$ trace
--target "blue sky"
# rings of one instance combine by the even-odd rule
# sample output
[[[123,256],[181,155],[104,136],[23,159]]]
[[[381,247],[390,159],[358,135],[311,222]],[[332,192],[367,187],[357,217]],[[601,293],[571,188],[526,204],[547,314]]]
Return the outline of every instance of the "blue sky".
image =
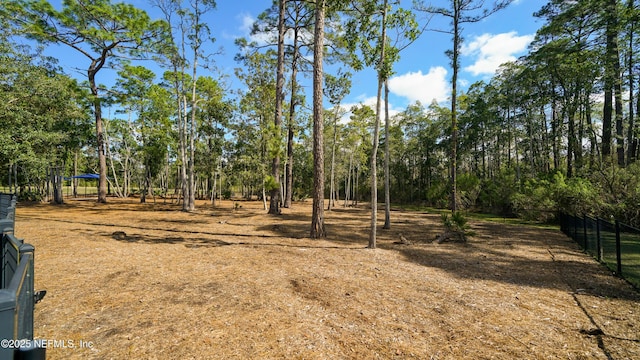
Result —
[[[464,24],[464,43],[462,49],[461,66],[462,70],[459,76],[459,84],[464,88],[477,80],[490,79],[499,65],[504,62],[513,60],[527,52],[527,47],[541,23],[532,15],[546,3],[539,0],[516,0],[507,8],[478,23]],[[450,94],[451,69],[445,51],[451,48],[451,35],[428,30],[414,43],[400,54],[400,61],[394,65],[395,74],[390,80],[390,101],[393,112],[401,111],[408,105],[418,100],[427,105],[435,100],[445,105]],[[238,50],[233,41],[238,37],[248,37],[251,26],[257,15],[271,5],[271,0],[218,0],[216,10],[207,15],[207,21],[216,40],[213,50],[223,49],[223,53],[215,57],[216,66],[229,77],[229,85],[233,88],[241,85],[233,79],[233,69],[239,66],[233,59]],[[375,105],[376,85],[376,73],[368,69],[355,74],[352,80],[352,90],[342,104],[346,107],[359,103]],[[86,68],[88,64],[67,48],[54,47],[47,52],[58,58],[67,72],[75,74],[74,67]],[[148,0],[127,0],[136,6],[147,10],[155,18],[160,16],[149,5]],[[428,27],[448,30],[448,19],[434,18]],[[98,81],[105,84],[113,84],[113,73],[105,72],[98,75]],[[450,0],[433,0],[436,6],[445,6]],[[403,6],[411,8],[411,0],[403,0]],[[50,0],[54,6],[59,7],[62,0]],[[199,73],[217,78],[220,74],[208,74],[204,70]]]

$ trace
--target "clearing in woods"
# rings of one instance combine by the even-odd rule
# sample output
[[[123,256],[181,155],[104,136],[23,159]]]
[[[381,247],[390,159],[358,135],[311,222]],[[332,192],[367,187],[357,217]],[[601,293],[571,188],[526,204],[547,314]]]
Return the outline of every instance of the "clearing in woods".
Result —
[[[47,289],[48,295],[36,306],[35,338],[72,342],[73,346],[47,348],[47,359],[239,359],[280,358],[333,359],[412,358],[425,359],[531,359],[550,358],[573,359],[640,359],[640,294],[588,256],[558,230],[484,222],[470,222],[476,234],[467,244],[432,242],[442,229],[439,215],[397,210],[392,212],[392,230],[379,230],[379,249],[367,250],[369,211],[365,208],[338,208],[326,213],[327,239],[309,240],[311,203],[296,203],[280,216],[267,215],[259,202],[223,202],[216,207],[200,202],[195,213],[180,212],[177,205],[158,203],[138,204],[136,199],[110,199],[109,204],[98,204],[93,200],[68,200],[63,206],[18,204],[16,234],[36,247],[36,290]]]

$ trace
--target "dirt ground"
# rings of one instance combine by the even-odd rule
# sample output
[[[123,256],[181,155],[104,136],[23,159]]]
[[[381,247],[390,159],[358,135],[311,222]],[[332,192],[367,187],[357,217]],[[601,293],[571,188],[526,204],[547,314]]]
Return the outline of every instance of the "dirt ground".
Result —
[[[310,227],[311,202],[298,203],[278,216],[267,215],[259,202],[224,202],[216,207],[201,202],[194,213],[180,212],[178,205],[112,199],[102,206],[93,200],[67,200],[64,205],[18,204],[15,234],[36,247],[36,290],[47,289],[45,300],[36,305],[35,338],[48,340],[47,359],[517,359],[640,359],[640,294],[585,254],[560,231],[490,222],[471,222],[476,235],[467,244],[432,242],[441,229],[439,215],[398,210],[392,212],[392,230],[378,230],[379,249],[367,249],[369,214],[367,208],[338,208],[326,213],[328,237],[322,241],[307,238]],[[401,244],[401,236],[412,244]]]

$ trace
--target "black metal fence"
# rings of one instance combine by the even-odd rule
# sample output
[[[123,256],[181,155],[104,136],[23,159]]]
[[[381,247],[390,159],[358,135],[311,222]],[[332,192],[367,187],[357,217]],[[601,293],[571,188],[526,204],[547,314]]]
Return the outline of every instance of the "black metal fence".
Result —
[[[588,253],[595,257],[598,261],[603,263],[613,271],[633,284],[636,288],[640,288],[640,230],[617,221],[611,222],[598,218],[593,218],[587,215],[580,217],[561,213],[560,218],[561,230],[577,242]]]
[[[4,234],[9,233],[13,234],[15,225],[16,196],[12,194],[0,194],[0,235]]]
[[[7,234],[2,237],[1,243],[2,253],[2,282],[0,292],[0,324],[7,324],[6,320],[10,319],[18,321],[14,325],[9,337],[3,336],[7,327],[5,326],[0,327],[0,338],[7,339],[32,339],[33,335],[33,296],[34,292],[33,285],[33,258],[34,248],[30,244],[26,244],[16,238],[12,234]]]
[[[4,217],[0,221],[0,262],[1,266],[0,283],[0,342],[0,359],[45,359],[47,349],[38,347],[33,340],[34,330],[34,304],[44,296],[44,292],[35,293],[34,288],[34,247],[18,239],[14,235],[16,197],[10,197],[5,194],[0,194],[0,216]]]

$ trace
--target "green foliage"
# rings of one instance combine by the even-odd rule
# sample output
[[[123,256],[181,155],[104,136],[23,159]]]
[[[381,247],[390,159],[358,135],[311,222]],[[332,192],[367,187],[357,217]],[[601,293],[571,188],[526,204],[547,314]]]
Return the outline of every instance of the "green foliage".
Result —
[[[42,201],[43,199],[43,195],[41,192],[32,190],[23,190],[25,191],[20,191],[18,194],[19,201],[38,202]]]
[[[313,192],[313,181],[309,181],[313,178],[313,155],[309,148],[301,144],[294,144],[294,161],[295,171],[293,179],[294,181],[292,195],[293,200],[304,200],[312,196]],[[310,139],[304,139],[308,142]]]
[[[438,208],[446,208],[448,207],[450,192],[448,183],[445,181],[437,181],[431,186],[426,189],[426,199],[428,204],[434,206]]]
[[[536,179],[527,179],[519,192],[513,194],[511,198],[511,202],[514,213],[519,217],[525,220],[532,221],[548,222],[550,220],[555,218],[557,206],[551,182],[545,179],[540,180]]]
[[[267,192],[270,191],[275,190],[280,188],[280,184],[276,181],[274,177],[270,175],[267,175],[264,180],[264,187]]]
[[[323,90],[324,94],[328,99],[330,103],[334,105],[338,105],[341,103],[345,96],[349,94],[352,85],[351,80],[352,74],[349,72],[344,72],[340,68],[335,76],[330,74],[324,74],[324,88]]]
[[[272,122],[266,122],[264,129],[264,136],[266,140],[267,158],[272,159],[276,157],[281,157],[284,153],[284,140],[282,136],[282,128],[276,125]]]
[[[355,70],[360,70],[365,66],[371,66],[375,68],[380,78],[387,79],[393,75],[393,64],[399,60],[399,52],[401,48],[405,47],[416,39],[420,33],[414,12],[396,7],[400,3],[386,2],[386,10],[378,0],[358,0],[354,6],[361,11],[351,12],[352,16],[345,22],[344,40],[351,60],[350,64]],[[383,42],[381,26],[385,28],[387,38]],[[398,37],[394,39],[390,38],[390,32],[395,32]],[[380,58],[384,46],[384,59]]]
[[[135,57],[140,55],[154,45],[158,45],[157,38],[168,30],[167,24],[161,21],[151,21],[146,12],[130,4],[122,3],[113,4],[110,0],[72,1],[64,1],[62,10],[58,11],[45,0],[25,0],[17,2],[20,6],[19,19],[26,34],[40,41],[56,43],[63,43],[87,54],[91,52],[99,54],[106,48],[110,48],[109,55],[124,53]],[[85,42],[79,42],[78,39],[85,39]]]
[[[227,188],[223,190],[221,196],[222,194],[222,198],[226,200],[231,199],[232,193],[230,189],[228,188]]]
[[[457,183],[459,202],[463,209],[474,208],[479,195],[481,190],[480,185],[480,180],[475,174],[471,173],[465,173],[463,174],[459,174],[457,178]]]
[[[627,224],[634,226],[640,226],[640,164],[632,164],[626,168],[611,167],[606,170],[596,171],[588,177],[576,177],[568,178],[560,171],[550,176],[542,176],[523,180],[521,186],[517,191],[513,191],[510,197],[510,205],[514,214],[525,220],[543,222],[547,222],[554,219],[559,212],[580,216],[585,214],[605,218],[615,218]],[[493,189],[483,189],[483,194],[499,194]]]
[[[593,183],[588,179],[576,177],[568,178],[563,174],[558,172],[549,179],[528,179],[524,181],[519,191],[514,193],[511,197],[512,209],[516,215],[526,220],[545,222],[554,219],[556,214],[560,212],[577,215],[587,214],[596,216],[602,213],[603,205],[601,188]]]
[[[20,167],[19,178],[21,184],[28,183],[32,184],[46,178],[46,168],[53,163],[60,163],[72,152],[88,143],[88,113],[83,103],[84,94],[75,81],[60,73],[55,62],[26,46],[18,46],[6,41],[0,37],[0,164],[16,164]]]
[[[512,213],[511,204],[511,198],[516,193],[518,184],[516,180],[516,175],[513,169],[502,169],[496,176],[482,180],[481,185],[481,191],[478,198],[478,205],[482,211],[507,215]]]
[[[454,234],[458,237],[464,242],[468,236],[472,236],[476,233],[470,230],[470,226],[466,217],[461,212],[457,211],[450,214],[448,213],[441,213],[441,220],[445,228],[445,233],[447,237],[452,236],[449,234]]]
[[[630,154],[624,166],[608,163],[603,150],[604,138],[616,129],[604,130],[602,104],[591,101],[592,95],[606,90],[606,23],[617,14],[592,1],[551,1],[536,15],[546,22],[538,32],[530,54],[502,66],[492,80],[471,85],[466,93],[457,91],[458,132],[457,159],[462,172],[457,177],[458,199],[461,207],[548,222],[557,211],[615,217],[629,224],[640,226],[640,168]],[[189,61],[179,49],[171,48],[172,71],[165,74],[164,85],[155,84],[153,71],[118,60],[138,58],[141,53],[160,49],[161,37],[172,34],[163,22],[152,22],[145,13],[128,4],[114,4],[115,0],[69,0],[56,7],[43,0],[0,1],[0,24],[6,32],[0,35],[0,164],[17,163],[19,183],[43,184],[47,167],[63,158],[69,168],[79,153],[79,168],[95,171],[97,154],[88,116],[93,100],[73,81],[60,73],[57,63],[40,55],[41,49],[22,47],[11,42],[17,33],[46,43],[64,43],[92,63],[94,76],[103,65],[121,70],[112,105],[126,112],[128,120],[108,119],[105,123],[116,175],[127,174],[134,183],[146,175],[170,187],[183,160],[178,158],[176,115],[181,97],[189,96],[195,77],[184,73]],[[254,195],[263,187],[276,188],[278,180],[266,178],[271,158],[284,155],[283,129],[274,125],[276,51],[244,47],[236,74],[246,90],[238,96],[238,108],[223,99],[227,91],[214,79],[198,75],[196,84],[197,112],[181,107],[183,117],[195,116],[195,177],[209,183],[221,172],[224,190]],[[415,103],[392,119],[389,133],[392,200],[446,208],[450,201],[451,109],[444,106]],[[420,34],[413,15],[394,1],[388,1],[386,59],[380,59],[381,42],[382,0],[358,0],[344,13],[331,12],[327,29],[337,52],[356,58],[355,67],[372,66],[384,79],[390,75],[401,48]],[[356,186],[360,198],[370,193],[368,177],[375,112],[368,106],[354,107],[349,124],[336,124],[336,180],[342,195],[348,185],[353,199]],[[312,195],[313,162],[308,134],[311,127],[304,114],[295,114],[293,197],[301,199]],[[194,9],[184,2],[166,1],[185,25],[185,45],[194,49],[204,42],[208,29],[194,17],[198,11],[214,7],[214,0],[197,0],[206,8]],[[620,15],[619,49],[625,72],[637,68],[637,28],[635,7]],[[313,16],[295,17],[298,13],[310,15],[314,8],[313,2],[288,2],[288,27],[311,28]],[[329,102],[338,104],[348,92],[349,80],[338,72],[336,77],[326,76],[324,90]],[[625,139],[624,149],[631,153],[639,132],[637,122],[621,124],[624,134],[611,140]],[[261,16],[260,31],[270,35],[277,18]],[[448,5],[441,8],[423,6],[422,11],[442,10],[444,17],[455,16]],[[332,144],[332,122],[326,122],[325,144]],[[326,6],[344,11],[345,2],[334,1]],[[624,74],[621,92],[628,93],[630,79]],[[298,71],[309,67],[309,61],[298,61]],[[623,118],[630,120],[630,108],[623,108]],[[303,46],[299,55],[306,59],[309,50]],[[303,100],[292,100],[304,112]],[[299,40],[307,40],[308,31],[302,31]],[[103,53],[105,46],[118,45]],[[163,43],[168,48],[177,44]]]
[[[601,171],[597,171],[592,174],[593,182],[599,184],[599,212],[594,214],[607,218],[613,217],[627,224],[640,228],[640,163],[634,163],[625,168],[621,168],[613,166]]]
[[[562,173],[558,173],[554,175],[552,187],[553,196],[557,204],[558,211],[576,215],[589,214],[598,214],[601,207],[600,193],[598,188],[592,184],[591,180],[577,177],[566,179]]]

